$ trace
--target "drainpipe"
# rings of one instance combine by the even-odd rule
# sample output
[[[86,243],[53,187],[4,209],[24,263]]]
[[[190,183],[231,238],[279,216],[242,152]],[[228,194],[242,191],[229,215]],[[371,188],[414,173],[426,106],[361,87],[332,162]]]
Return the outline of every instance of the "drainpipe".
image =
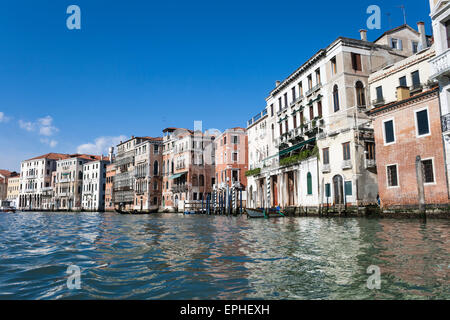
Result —
[[[447,189],[447,193],[448,199],[450,199],[449,180],[449,178],[447,164],[446,148],[445,139],[443,134],[441,131],[442,141],[443,146],[444,166],[446,179],[447,185],[446,183]],[[441,87],[439,84],[438,100],[439,112],[440,110],[439,114],[442,115],[442,110],[440,94]],[[440,124],[441,126],[441,130],[442,132],[442,116],[441,118]]]

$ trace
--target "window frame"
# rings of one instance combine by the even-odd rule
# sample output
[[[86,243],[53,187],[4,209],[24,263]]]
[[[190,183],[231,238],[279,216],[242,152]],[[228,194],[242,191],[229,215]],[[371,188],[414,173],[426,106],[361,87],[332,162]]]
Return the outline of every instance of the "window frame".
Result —
[[[395,121],[394,117],[390,118],[388,118],[383,120],[382,122],[383,140],[384,146],[388,146],[396,143],[397,142],[396,138]],[[394,140],[391,142],[387,142],[386,139],[386,130],[385,123],[391,121],[392,121],[393,132],[393,136]]]
[[[426,161],[431,160],[433,172],[433,182],[425,182],[425,175],[423,171],[423,167],[422,168],[423,177],[424,181],[424,186],[435,185],[436,185],[437,181],[436,183],[435,165],[434,157],[429,157],[427,158],[421,159],[421,165],[423,166],[423,162]]]
[[[398,163],[393,163],[389,164],[386,164],[385,168],[386,178],[386,185],[388,189],[400,188],[399,171],[399,167]],[[396,170],[396,174],[397,184],[396,186],[390,186],[389,183],[389,179],[388,168],[392,166],[395,166]]]
[[[431,130],[430,121],[429,110],[428,106],[426,106],[421,108],[420,108],[413,111],[414,112],[415,130],[416,138],[421,138],[426,137],[431,135]],[[428,131],[428,133],[419,135],[419,131],[417,115],[419,112],[423,111],[426,110],[427,112]]]

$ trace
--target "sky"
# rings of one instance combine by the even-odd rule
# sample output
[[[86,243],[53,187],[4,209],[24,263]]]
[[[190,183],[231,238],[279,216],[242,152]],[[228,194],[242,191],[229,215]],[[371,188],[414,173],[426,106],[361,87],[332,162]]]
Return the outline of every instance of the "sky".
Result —
[[[370,15],[365,12],[370,5],[378,5],[381,10],[381,30],[368,30],[368,40],[374,40],[385,31],[403,23],[403,14],[400,5],[405,5],[407,23],[415,29],[417,21],[424,21],[427,34],[432,34],[428,0],[360,1],[309,1],[271,0],[158,1],[40,0],[0,1],[0,169],[19,170],[20,161],[49,152],[106,154],[108,147],[132,136],[161,136],[165,127],[193,128],[195,120],[202,120],[204,129],[216,128],[220,130],[237,126],[246,127],[246,121],[265,107],[265,99],[274,87],[276,80],[282,80],[320,49],[325,47],[340,36],[360,39],[359,28],[367,29],[366,22]],[[66,12],[69,5],[77,5],[81,12],[81,29],[68,30],[66,21],[71,15]]]

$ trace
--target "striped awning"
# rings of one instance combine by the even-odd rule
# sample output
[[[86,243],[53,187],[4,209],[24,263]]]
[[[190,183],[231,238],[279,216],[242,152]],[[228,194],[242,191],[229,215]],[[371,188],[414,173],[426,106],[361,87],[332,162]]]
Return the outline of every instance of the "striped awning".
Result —
[[[176,174],[175,174],[169,177],[169,181],[170,180],[178,178],[187,173],[188,172],[184,172]]]
[[[281,156],[289,153],[293,151],[297,150],[302,147],[308,144],[315,142],[316,138],[315,137],[300,143],[296,145],[283,150],[279,152],[279,156]]]

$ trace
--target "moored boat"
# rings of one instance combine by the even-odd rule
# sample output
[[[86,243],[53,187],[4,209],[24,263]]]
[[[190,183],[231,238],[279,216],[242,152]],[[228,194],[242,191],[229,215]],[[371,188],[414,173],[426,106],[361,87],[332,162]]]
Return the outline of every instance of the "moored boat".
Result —
[[[273,210],[268,210],[268,212],[264,209],[251,209],[247,208],[246,211],[249,219],[250,218],[277,218],[286,217],[280,211],[276,210],[272,211]]]

